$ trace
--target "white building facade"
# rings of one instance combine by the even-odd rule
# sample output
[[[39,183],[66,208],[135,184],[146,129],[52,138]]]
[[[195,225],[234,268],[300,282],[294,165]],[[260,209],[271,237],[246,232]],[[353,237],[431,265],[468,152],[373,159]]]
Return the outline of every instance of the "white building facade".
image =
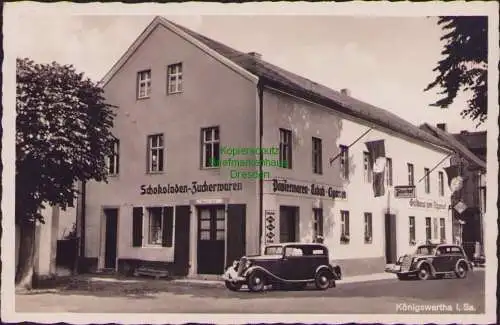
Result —
[[[429,240],[444,241],[451,239],[451,225],[448,188],[443,170],[450,151],[445,144],[392,114],[320,86],[266,63],[258,55],[238,52],[161,18],[155,18],[103,80],[107,101],[117,107],[113,133],[116,137],[115,153],[108,161],[110,172],[109,183],[88,183],[85,192],[83,215],[84,258],[90,270],[109,269],[128,272],[142,266],[165,268],[178,275],[219,274],[234,260],[246,254],[257,254],[267,242],[322,240],[329,247],[331,258],[343,266],[345,275],[382,272],[386,263],[394,262],[397,256],[414,249],[416,244]],[[367,159],[365,142],[384,140],[386,163],[385,191],[382,196],[374,197],[373,171]],[[415,185],[412,198],[395,197],[396,185]],[[288,163],[279,167],[273,165],[262,167],[248,162],[262,159]],[[234,157],[222,148],[238,150],[243,147],[244,153]],[[229,159],[247,161],[245,166],[233,166]],[[347,153],[330,162],[345,146]],[[269,149],[262,157],[252,149]]]

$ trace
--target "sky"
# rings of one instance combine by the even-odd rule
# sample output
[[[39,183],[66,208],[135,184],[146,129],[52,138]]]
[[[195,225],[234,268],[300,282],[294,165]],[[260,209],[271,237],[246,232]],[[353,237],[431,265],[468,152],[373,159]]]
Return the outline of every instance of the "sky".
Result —
[[[177,15],[164,17],[243,52],[259,52],[264,60],[334,89],[349,88],[351,96],[390,111],[417,125],[426,122],[431,124],[446,123],[449,132],[486,130],[486,124],[476,128],[476,123],[461,117],[460,112],[466,105],[467,95],[460,95],[448,109],[441,109],[429,105],[439,99],[438,90],[422,91],[437,76],[433,70],[440,59],[443,44],[439,37],[443,34],[436,17],[390,17],[311,15],[307,16],[261,15]],[[55,61],[62,64],[73,64],[77,70],[82,72],[97,82],[105,75],[154,17],[150,15],[97,16],[93,15],[38,15],[28,11],[15,21],[16,40],[11,49],[17,57],[28,57],[41,64]]]

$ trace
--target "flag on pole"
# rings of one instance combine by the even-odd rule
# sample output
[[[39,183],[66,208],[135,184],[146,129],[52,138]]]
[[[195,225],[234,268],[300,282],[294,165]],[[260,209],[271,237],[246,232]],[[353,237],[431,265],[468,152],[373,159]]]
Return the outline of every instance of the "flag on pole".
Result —
[[[384,140],[378,140],[365,143],[368,149],[370,160],[369,162],[372,169],[373,175],[373,184],[374,196],[377,197],[385,195],[385,188],[384,181],[386,160],[385,153],[385,144]]]
[[[463,187],[463,179],[460,175],[459,166],[457,165],[451,165],[453,166],[445,167],[444,169],[447,175],[449,188],[453,192],[455,192],[459,190]]]

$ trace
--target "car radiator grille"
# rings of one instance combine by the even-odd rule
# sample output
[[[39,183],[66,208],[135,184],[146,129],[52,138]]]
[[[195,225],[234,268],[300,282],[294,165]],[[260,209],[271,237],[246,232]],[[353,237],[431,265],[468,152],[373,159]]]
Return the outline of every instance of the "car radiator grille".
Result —
[[[401,266],[401,271],[409,271],[411,266],[412,258],[408,256],[406,256],[405,258],[404,256]]]

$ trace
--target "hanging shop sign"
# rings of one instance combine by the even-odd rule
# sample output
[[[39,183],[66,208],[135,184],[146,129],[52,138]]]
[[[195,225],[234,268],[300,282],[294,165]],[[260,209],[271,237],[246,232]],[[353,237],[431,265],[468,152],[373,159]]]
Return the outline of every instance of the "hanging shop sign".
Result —
[[[289,182],[286,180],[280,180],[274,179],[272,182],[272,192],[291,193],[309,195],[320,197],[328,197],[334,199],[346,199],[347,197],[346,191],[330,186],[321,185],[317,184],[298,184]]]
[[[449,206],[445,203],[438,202],[434,201],[428,201],[416,199],[410,199],[409,202],[410,207],[424,208],[431,209],[442,210],[446,210]]]
[[[394,196],[397,198],[415,198],[416,194],[415,186],[395,186],[394,189]]]
[[[223,192],[242,191],[244,185],[240,182],[216,183],[208,183],[204,180],[203,183],[196,181],[192,181],[190,185],[182,184],[170,184],[160,185],[162,184],[154,185],[140,185],[140,194],[143,195],[176,194],[182,193],[189,194],[193,195],[197,193],[214,192]]]
[[[460,201],[454,206],[454,209],[460,214],[461,214],[467,209],[467,205],[464,202]]]

